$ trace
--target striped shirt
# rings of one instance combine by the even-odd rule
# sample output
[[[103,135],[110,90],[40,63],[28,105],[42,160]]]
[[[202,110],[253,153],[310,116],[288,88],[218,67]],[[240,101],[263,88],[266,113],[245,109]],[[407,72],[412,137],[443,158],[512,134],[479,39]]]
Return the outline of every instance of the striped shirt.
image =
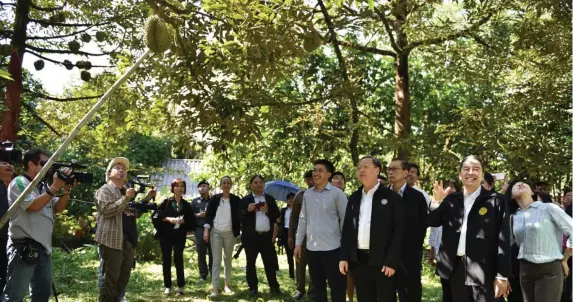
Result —
[[[94,240],[100,244],[111,248],[121,250],[123,242],[123,235],[122,212],[127,207],[129,199],[122,195],[120,189],[111,184],[104,184],[95,194],[95,198],[97,213],[97,228],[95,238]]]
[[[570,237],[566,244],[569,248],[573,246],[573,239],[571,235],[573,227],[573,218],[569,217],[564,211],[554,204],[535,201],[525,210],[518,209],[513,218],[513,232],[516,242],[519,247],[518,259],[523,259],[535,263],[547,263],[556,260],[561,260],[563,257],[561,253],[561,240],[564,233]]]
[[[306,248],[311,251],[328,251],[340,248],[341,232],[348,200],[344,192],[328,183],[322,191],[318,191],[316,187],[309,189],[304,192],[302,208],[299,217],[299,222],[296,237],[296,245],[301,246],[306,237]]]

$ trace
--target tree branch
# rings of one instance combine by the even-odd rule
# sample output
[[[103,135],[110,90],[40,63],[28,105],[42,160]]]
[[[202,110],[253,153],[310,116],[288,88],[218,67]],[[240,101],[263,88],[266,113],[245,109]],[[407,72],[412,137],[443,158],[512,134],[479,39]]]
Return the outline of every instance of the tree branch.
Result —
[[[42,25],[49,26],[71,27],[77,27],[92,26],[95,24],[91,23],[78,23],[72,24],[73,23],[68,23],[48,22],[50,21],[36,19],[30,18],[29,21]],[[106,22],[109,23],[111,22]]]
[[[98,99],[104,95],[87,96],[80,97],[66,98],[60,98],[51,96],[35,91],[31,91],[27,89],[24,89],[24,91],[29,93],[34,96],[49,100],[61,102],[66,102],[83,100]]]
[[[467,28],[451,34],[444,37],[424,40],[416,41],[410,43],[405,47],[404,47],[403,51],[410,51],[415,48],[420,46],[424,46],[444,43],[442,42],[453,40],[462,37],[471,37],[475,39],[476,38],[471,36],[475,33],[471,32],[477,29],[481,26],[489,21],[493,14],[489,12],[489,14],[481,19],[476,23],[472,25]]]
[[[54,133],[58,136],[62,136],[57,130],[46,121],[37,114],[34,109],[24,102],[22,102],[22,107],[23,107],[35,118],[47,127]]]
[[[375,47],[371,47],[365,46],[359,44],[343,41],[339,41],[340,45],[362,51],[385,56],[389,56],[395,58],[396,58],[397,54],[391,50],[387,50],[379,49]]]
[[[8,3],[0,2],[0,7],[7,6],[9,6],[16,7],[16,3]]]
[[[322,101],[327,100],[333,96],[329,95],[328,96],[311,99],[306,101],[296,102],[270,102],[264,103],[250,104],[243,106],[246,107],[252,107],[273,106],[289,106],[306,105],[319,102]]]
[[[97,56],[101,56],[110,55],[111,53],[106,52],[98,54],[81,51],[73,52],[68,50],[54,49],[50,49],[37,47],[27,44],[26,43],[26,48],[28,48],[37,52],[47,53],[58,54],[72,54],[76,55]]]
[[[110,22],[105,22],[103,23],[94,24],[90,26],[89,26],[84,29],[68,34],[55,36],[44,37],[40,36],[32,36],[26,38],[29,40],[43,40],[56,39],[74,36],[81,33],[85,32],[90,29],[96,26],[107,25],[105,24],[110,24]]]
[[[377,126],[380,128],[385,130],[389,132],[395,136],[398,137],[398,136],[394,131],[393,129],[390,129],[380,123],[379,120],[372,117],[361,111],[359,111],[359,114],[365,117],[371,121]]]
[[[326,23],[330,36],[330,41],[332,42],[341,70],[341,72],[345,81],[348,81],[348,78],[346,65],[340,49],[340,47],[335,30],[334,25],[330,16],[327,9],[322,0],[318,0],[318,4],[320,7]]]
[[[45,12],[50,12],[62,10],[64,8],[65,4],[61,6],[50,8],[45,8],[35,5],[31,0],[30,3],[30,7],[37,10]]]
[[[66,65],[62,62],[51,59],[34,52],[29,50],[26,50],[26,52],[31,54],[37,57],[52,63],[57,64],[64,66]],[[111,68],[116,66],[106,65],[93,65],[90,67],[95,68]],[[73,65],[77,67],[76,64],[73,64]]]
[[[380,11],[378,8],[374,8],[375,11],[381,20],[384,26],[390,41],[390,43],[395,52],[401,52],[402,49],[398,46],[396,42],[391,28],[389,24],[388,20],[385,15],[384,12]]]

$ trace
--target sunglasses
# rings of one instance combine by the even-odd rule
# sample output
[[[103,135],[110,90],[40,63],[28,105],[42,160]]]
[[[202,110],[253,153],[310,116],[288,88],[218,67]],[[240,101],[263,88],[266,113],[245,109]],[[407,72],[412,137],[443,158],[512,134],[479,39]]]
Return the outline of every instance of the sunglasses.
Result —
[[[39,163],[39,164],[42,168],[47,162],[47,160],[40,160]]]

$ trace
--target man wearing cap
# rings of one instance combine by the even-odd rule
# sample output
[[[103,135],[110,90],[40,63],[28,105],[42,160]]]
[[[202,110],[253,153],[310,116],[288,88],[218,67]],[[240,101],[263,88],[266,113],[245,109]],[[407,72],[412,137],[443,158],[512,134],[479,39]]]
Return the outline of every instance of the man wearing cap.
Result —
[[[74,185],[67,184],[54,173],[52,177],[53,182],[50,186],[42,182],[20,203],[11,218],[8,233],[8,264],[6,284],[3,294],[2,301],[22,301],[30,288],[30,295],[34,301],[48,301],[51,293],[52,277],[52,236],[55,214],[64,211],[68,204],[68,194]],[[25,172],[11,181],[8,187],[8,203],[11,207],[17,199],[38,174],[48,159],[48,152],[38,149],[31,149],[24,154],[23,161]],[[62,172],[69,177],[71,170],[66,168]],[[56,193],[63,187],[63,193],[56,198]]]
[[[127,178],[127,171],[129,167],[129,162],[127,158],[119,157],[111,160],[106,170],[106,182],[95,194],[97,214],[97,228],[95,237],[95,241],[99,243],[99,250],[103,263],[104,274],[102,287],[100,289],[99,302],[118,301],[122,290],[124,289],[129,279],[133,262],[133,244],[128,240],[124,240],[123,226],[122,221],[122,213],[128,205],[130,199],[134,197],[136,193],[133,188],[123,189]]]
[[[294,252],[295,239],[298,225],[299,217],[302,205],[304,193],[306,189],[303,189],[296,194],[292,206],[292,211],[289,219],[288,238],[288,247]],[[304,297],[306,285],[306,269],[307,265],[306,252],[306,240],[304,240],[302,252],[299,261],[296,261],[295,268],[296,291],[294,297],[295,300],[299,301]],[[314,185],[314,180],[312,174],[313,170],[308,170],[303,177],[308,188],[312,188]],[[312,283],[310,280],[308,288],[308,295],[311,296],[313,291]]]
[[[198,185],[198,189],[200,196],[192,200],[191,205],[195,214],[196,218],[195,243],[196,245],[198,256],[200,278],[204,281],[206,280],[212,268],[212,254],[210,244],[204,241],[202,237],[204,233],[204,229],[206,210],[210,196],[209,194],[210,186],[206,180],[201,180]],[[209,258],[208,265],[206,260],[207,254]]]

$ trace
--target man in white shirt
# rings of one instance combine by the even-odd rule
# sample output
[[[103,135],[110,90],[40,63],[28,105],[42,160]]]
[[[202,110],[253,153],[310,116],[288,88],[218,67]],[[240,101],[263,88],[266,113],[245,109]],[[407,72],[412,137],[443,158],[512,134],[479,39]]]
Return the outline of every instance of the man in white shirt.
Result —
[[[409,163],[409,169],[408,174],[406,178],[408,185],[409,186],[417,190],[423,194],[426,201],[428,205],[429,206],[431,202],[431,199],[427,192],[422,189],[422,188],[418,186],[419,182],[420,173],[420,169],[418,165],[414,163]]]
[[[249,194],[242,199],[239,208],[243,213],[242,230],[242,241],[247,258],[246,277],[251,297],[256,298],[258,295],[258,280],[256,270],[256,260],[260,252],[262,258],[268,283],[271,293],[277,295],[281,293],[279,287],[276,276],[277,261],[273,243],[273,235],[271,224],[273,224],[280,218],[280,211],[273,197],[264,193],[264,180],[261,175],[256,175],[251,178],[250,183],[252,194]]]
[[[360,161],[358,168],[358,179],[363,185],[349,197],[343,226],[341,242],[341,255],[339,267],[341,273],[346,274],[348,270],[352,271],[356,288],[358,302],[385,301],[396,301],[396,285],[395,274],[400,264],[403,246],[404,219],[403,204],[399,195],[381,184],[377,177],[382,169],[382,164],[377,158],[370,156],[365,156]]]

